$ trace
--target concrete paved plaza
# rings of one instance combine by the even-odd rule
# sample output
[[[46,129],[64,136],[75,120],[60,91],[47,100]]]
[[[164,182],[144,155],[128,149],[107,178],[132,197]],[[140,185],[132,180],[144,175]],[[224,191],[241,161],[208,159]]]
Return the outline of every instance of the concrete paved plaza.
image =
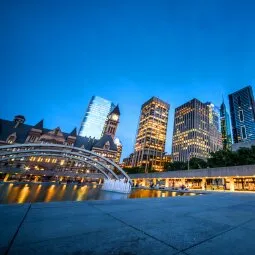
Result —
[[[233,193],[217,193],[188,197],[176,197],[172,198],[101,201],[69,202],[26,204],[16,205],[0,205],[0,254],[7,254],[127,254],[222,254],[255,254],[255,194]]]

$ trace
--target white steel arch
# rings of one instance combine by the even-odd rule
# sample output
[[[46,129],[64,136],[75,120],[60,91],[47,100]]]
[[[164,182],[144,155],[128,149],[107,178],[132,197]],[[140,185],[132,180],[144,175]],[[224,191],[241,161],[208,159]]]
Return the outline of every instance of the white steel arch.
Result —
[[[89,164],[88,161],[91,161],[99,165],[106,170],[101,169],[100,172],[104,171],[104,175],[107,175],[109,179],[113,178],[105,170],[109,172],[117,179],[121,179],[121,176],[115,174],[107,165],[107,164],[114,167],[131,183],[131,179],[124,170],[115,163],[108,159],[94,152],[79,148],[70,146],[57,144],[33,143],[26,144],[20,144],[8,145],[0,146],[0,157],[2,157],[1,161],[7,160],[11,157],[9,156],[14,154],[17,159],[17,155],[24,155],[21,157],[32,156],[36,156],[36,153],[41,153],[40,156],[44,156],[45,154],[50,153],[55,156],[60,155],[63,159],[65,156],[69,158],[68,155],[73,158],[74,161],[79,159],[75,157],[83,158],[83,162]],[[99,170],[92,162],[91,164],[92,166]],[[95,158],[100,159],[95,161]],[[104,162],[104,163],[98,161],[100,160]]]
[[[86,161],[85,161],[82,159],[73,158],[72,156],[66,155],[65,158],[67,158],[80,162],[85,163],[95,168],[99,171],[108,179],[110,179],[109,175],[103,170],[94,164],[90,162]],[[51,156],[63,158],[59,154],[55,154],[51,153],[41,154],[28,153],[26,154],[21,154],[15,155],[15,159],[23,158],[23,157],[40,156]],[[0,159],[0,163],[1,162],[8,160],[9,158],[5,157],[7,158]]]
[[[80,155],[79,153],[55,150],[51,149],[40,149],[38,150],[23,150],[8,152],[4,154],[5,158],[0,159],[0,162],[8,160],[10,157],[7,156],[13,156],[12,158],[18,158],[34,156],[54,156],[59,158],[63,158],[67,157],[75,161],[80,161],[86,164],[88,164],[98,169],[99,168],[95,166],[98,165],[102,167],[108,171],[117,179],[119,179],[119,178],[112,170],[102,163],[96,160],[85,155]],[[94,162],[94,164],[90,162],[90,161]],[[0,156],[2,156],[1,152]],[[100,171],[102,172],[102,168]],[[109,176],[108,173],[107,176]]]

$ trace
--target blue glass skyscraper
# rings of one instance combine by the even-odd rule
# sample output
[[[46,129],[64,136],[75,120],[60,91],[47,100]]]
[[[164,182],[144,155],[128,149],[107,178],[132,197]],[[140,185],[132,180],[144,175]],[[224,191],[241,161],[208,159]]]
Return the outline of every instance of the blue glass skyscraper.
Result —
[[[229,95],[230,112],[231,116],[232,127],[233,137],[234,143],[237,143],[247,141],[255,140],[255,108],[253,92],[251,86],[248,86],[240,90]]]
[[[84,118],[81,125],[79,132],[79,136],[93,137],[97,139],[101,137],[107,118],[108,114],[112,111],[115,106],[113,103],[107,100],[97,96],[93,96],[91,99]]]
[[[229,150],[231,149],[232,141],[231,131],[230,122],[229,114],[228,114],[224,101],[223,102],[221,105],[220,110],[221,129],[222,139],[223,149],[225,150]]]

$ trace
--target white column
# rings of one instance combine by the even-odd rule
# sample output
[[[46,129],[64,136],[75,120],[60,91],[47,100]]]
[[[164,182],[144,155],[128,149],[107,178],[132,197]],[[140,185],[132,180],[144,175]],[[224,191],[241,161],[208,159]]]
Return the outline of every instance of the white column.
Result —
[[[167,177],[165,180],[165,187],[168,188],[169,186],[169,179]]]
[[[229,179],[229,183],[230,191],[233,192],[235,191],[234,178],[232,177],[230,178]]]
[[[206,178],[202,178],[201,184],[201,188],[202,190],[206,190],[205,185],[206,187]]]

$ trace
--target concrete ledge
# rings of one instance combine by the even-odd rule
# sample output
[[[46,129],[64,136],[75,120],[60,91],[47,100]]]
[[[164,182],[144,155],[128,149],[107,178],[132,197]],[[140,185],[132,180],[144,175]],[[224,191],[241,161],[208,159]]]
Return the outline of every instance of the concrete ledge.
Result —
[[[131,179],[146,178],[193,178],[198,177],[196,178],[209,177],[216,177],[214,178],[223,177],[234,177],[241,176],[245,177],[246,176],[250,176],[255,177],[255,165],[243,165],[245,166],[224,167],[218,168],[214,168],[198,169],[188,170],[172,171],[155,173],[141,174],[131,174],[129,175]]]

